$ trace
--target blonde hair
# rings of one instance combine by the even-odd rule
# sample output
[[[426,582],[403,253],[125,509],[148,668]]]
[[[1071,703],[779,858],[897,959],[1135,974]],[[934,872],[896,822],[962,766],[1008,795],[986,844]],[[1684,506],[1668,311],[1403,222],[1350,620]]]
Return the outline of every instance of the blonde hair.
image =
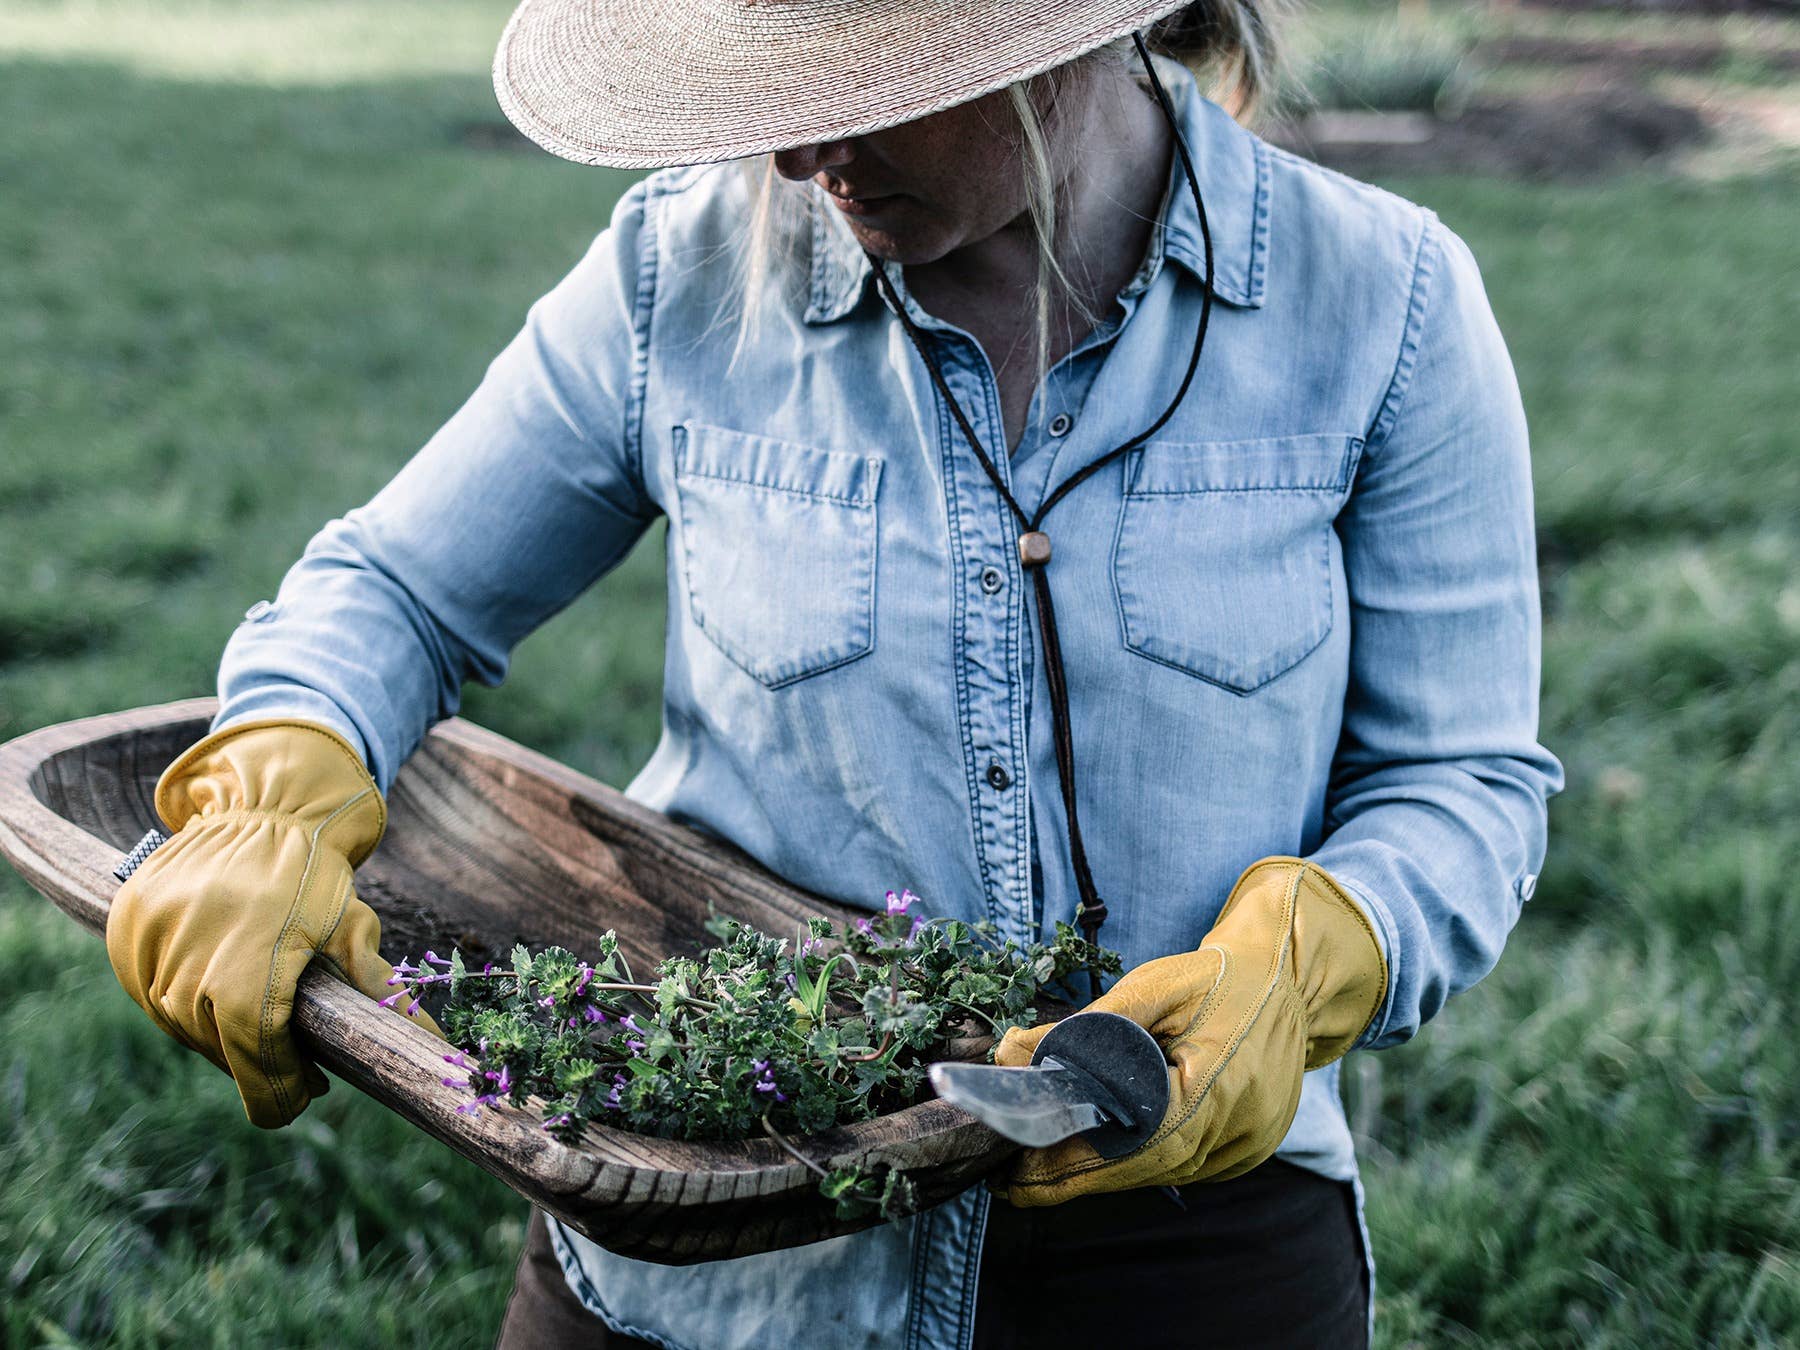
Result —
[[[1278,23],[1288,0],[1199,0],[1150,26],[1145,45],[1190,67],[1207,82],[1211,96],[1241,121],[1251,121],[1276,84],[1278,65]],[[1038,249],[1038,276],[1034,291],[1036,360],[1039,378],[1048,369],[1052,316],[1059,297],[1090,325],[1096,319],[1072,285],[1057,248],[1058,185],[1050,159],[1042,107],[1053,105],[1062,81],[1109,64],[1133,67],[1137,60],[1133,39],[1125,37],[1047,72],[1007,87],[1015,117],[1027,208]],[[738,302],[737,334],[731,361],[733,367],[753,336],[760,317],[760,297],[775,264],[792,261],[820,206],[815,194],[785,183],[776,172],[772,155],[745,162],[753,204],[733,288]]]

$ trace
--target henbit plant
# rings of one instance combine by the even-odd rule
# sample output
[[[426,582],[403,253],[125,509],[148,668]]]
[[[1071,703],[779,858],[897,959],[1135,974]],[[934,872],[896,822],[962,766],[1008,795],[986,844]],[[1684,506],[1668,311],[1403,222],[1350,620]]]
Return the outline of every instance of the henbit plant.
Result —
[[[720,942],[695,956],[667,958],[648,981],[638,982],[610,930],[599,939],[597,960],[586,962],[563,948],[514,949],[511,968],[467,969],[459,953],[397,964],[390,1007],[434,989],[448,997],[437,1017],[453,1047],[444,1084],[470,1091],[461,1112],[542,1099],[545,1131],[573,1144],[591,1120],[654,1135],[692,1140],[733,1139],[766,1134],[820,1176],[820,1189],[842,1216],[900,1217],[914,1208],[914,1190],[906,1176],[878,1162],[826,1171],[788,1139],[912,1105],[924,1094],[928,1064],[955,1053],[986,1050],[1010,1028],[1034,1023],[1037,1000],[1077,974],[1119,974],[1121,960],[1060,922],[1050,943],[999,942],[987,926],[915,916],[916,895],[888,891],[884,911],[842,928],[825,919],[811,919],[796,943],[769,936],[734,919],[714,917],[707,928]]]

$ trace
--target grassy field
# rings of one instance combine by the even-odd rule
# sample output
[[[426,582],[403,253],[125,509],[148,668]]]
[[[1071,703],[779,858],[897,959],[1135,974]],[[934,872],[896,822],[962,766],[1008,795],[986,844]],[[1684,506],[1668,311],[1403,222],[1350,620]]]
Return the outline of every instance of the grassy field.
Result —
[[[1800,168],[1700,183],[1650,175],[1573,188],[1443,178],[1390,185],[1433,206],[1473,244],[1518,365],[1534,427],[1547,621],[1545,740],[1568,762],[1570,790],[1554,804],[1552,862],[1500,970],[1404,1049],[1355,1059],[1348,1078],[1381,1270],[1381,1336],[1387,1345],[1779,1346],[1800,1331],[1800,528],[1800,456],[1793,405],[1800,290],[1791,246]],[[523,315],[603,222],[624,178],[477,147],[495,114],[482,70],[506,3],[14,3],[0,14],[0,465],[0,738],[63,718],[208,691],[220,645],[323,520],[367,497],[454,407]],[[522,1231],[519,1201],[342,1085],[285,1133],[253,1131],[226,1079],[158,1034],[115,986],[101,948],[7,874],[0,885],[0,1344],[24,1346],[482,1346],[493,1335]],[[654,543],[524,647],[507,688],[470,698],[471,716],[620,783],[655,744],[660,656],[660,554]]]

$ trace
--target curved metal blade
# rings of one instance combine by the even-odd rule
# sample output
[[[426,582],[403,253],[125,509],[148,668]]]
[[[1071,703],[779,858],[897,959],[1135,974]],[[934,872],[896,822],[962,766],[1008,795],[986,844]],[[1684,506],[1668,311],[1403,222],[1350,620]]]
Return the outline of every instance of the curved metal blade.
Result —
[[[928,1072],[937,1095],[964,1110],[1006,1138],[1029,1147],[1045,1147],[1114,1119],[1095,1097],[1111,1097],[1089,1075],[1052,1060],[1035,1067],[1014,1068],[954,1062],[933,1063]]]

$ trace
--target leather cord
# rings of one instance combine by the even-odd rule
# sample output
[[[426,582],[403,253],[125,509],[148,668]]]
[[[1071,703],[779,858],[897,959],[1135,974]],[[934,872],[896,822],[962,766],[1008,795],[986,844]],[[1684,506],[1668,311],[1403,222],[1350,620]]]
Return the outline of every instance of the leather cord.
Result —
[[[926,367],[937,390],[996,490],[1021,526],[1020,549],[1022,563],[1033,579],[1046,679],[1050,695],[1057,767],[1079,900],[1077,923],[1087,941],[1094,942],[1109,913],[1092,875],[1081,833],[1077,804],[1075,755],[1065,671],[1049,578],[1050,550],[1041,526],[1051,510],[1078,485],[1145,442],[1173,417],[1193,382],[1206,339],[1214,300],[1214,250],[1211,232],[1196,173],[1171,102],[1140,34],[1132,37],[1153,92],[1174,137],[1175,148],[1197,208],[1204,253],[1203,302],[1193,348],[1179,386],[1162,414],[1136,435],[1084,466],[1049,493],[1034,513],[1027,513],[1013,496],[944,377],[924,334],[907,313],[880,261],[869,254],[874,277],[886,303],[894,311]],[[1098,974],[1090,974],[1092,996],[1098,997],[1101,991]]]

